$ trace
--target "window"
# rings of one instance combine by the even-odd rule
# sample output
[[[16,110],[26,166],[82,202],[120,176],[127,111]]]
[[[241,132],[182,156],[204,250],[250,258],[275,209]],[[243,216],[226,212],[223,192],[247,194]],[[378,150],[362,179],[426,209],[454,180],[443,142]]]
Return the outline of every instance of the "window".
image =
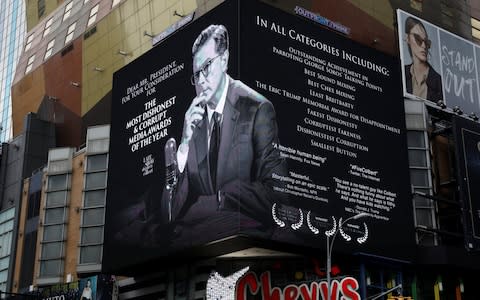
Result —
[[[0,260],[0,270],[7,270],[9,266],[10,257],[9,259],[9,257],[5,257],[1,259]],[[2,281],[6,280],[2,278]]]
[[[47,45],[46,54],[45,52],[44,60],[45,60],[49,57],[50,57],[52,53],[55,40],[54,39],[50,41]]]
[[[48,191],[58,190],[67,189],[67,183],[68,175],[66,174],[62,174],[60,175],[50,175],[48,178]]]
[[[30,34],[32,35],[28,36],[27,41],[26,39],[25,52],[29,50],[30,49],[34,38],[34,34]]]
[[[421,168],[427,166],[427,159],[425,155],[425,151],[421,150],[409,150],[408,153],[410,165],[412,167],[417,167]]]
[[[107,158],[107,154],[101,154],[99,155],[92,155],[88,156],[87,163],[87,167],[86,171],[88,172],[103,171],[107,169],[107,163],[108,159]]]
[[[50,30],[51,30],[51,26],[53,22],[53,17],[49,19],[48,19],[46,23],[45,24],[44,32],[43,33],[43,37],[44,37],[49,34]]]
[[[45,212],[45,225],[52,224],[59,224],[64,222],[65,218],[65,209],[66,208],[63,207],[59,208],[47,209]]]
[[[65,9],[63,17],[63,21],[64,21],[70,16],[73,4],[73,1],[70,1],[65,7]]]
[[[107,177],[107,173],[105,172],[99,172],[95,173],[90,173],[86,175],[85,189],[92,189],[105,188],[106,186]]]
[[[108,158],[107,154],[102,154],[98,155],[92,155],[88,156],[87,160],[85,180],[85,190],[97,189],[106,188],[107,172],[106,173]]]
[[[53,276],[58,276],[62,274],[63,266],[63,262],[60,258],[56,260],[50,260],[42,261],[40,265],[40,275],[44,277]]]
[[[91,26],[96,20],[97,15],[99,6],[99,4],[97,4],[91,9],[89,18],[87,23],[87,27]]]
[[[442,20],[443,24],[449,27],[454,27],[454,21],[455,23],[454,14],[454,8],[450,6],[450,3],[441,3],[440,6]]]
[[[95,190],[91,191],[85,191],[84,198],[84,207],[90,207],[101,206],[105,205],[105,194],[106,194],[105,190]]]
[[[93,263],[97,263],[101,261],[102,248],[101,244],[97,246],[83,247],[80,251],[80,263],[82,264]]]
[[[28,208],[27,219],[30,219],[39,215],[39,211],[41,195],[41,191],[37,191],[30,193],[28,200]]]
[[[63,275],[64,262],[63,261],[64,255],[66,228],[67,216],[67,202],[69,194],[68,187],[69,189],[70,176],[67,172],[63,174],[48,175],[47,181],[46,206],[44,211],[43,228],[43,236],[41,242],[40,272],[38,277],[58,277]]]
[[[430,165],[428,159],[428,152],[425,133],[424,131],[410,130],[407,133],[408,153],[411,179],[411,183],[415,191],[426,192],[426,194],[430,194],[428,190],[431,184],[429,179]]]
[[[81,242],[83,244],[101,244],[103,241],[103,227],[88,227],[83,229],[82,233]]]
[[[421,131],[414,131],[410,130],[412,131],[407,131],[407,142],[409,147],[411,148],[415,148],[426,149],[426,145],[424,133]]]
[[[32,67],[33,67],[33,63],[35,59],[35,55],[31,55],[33,56],[30,56],[27,62],[26,71],[25,69],[25,74],[31,71]]]
[[[83,218],[82,222],[83,226],[103,225],[104,221],[104,209],[102,208],[94,208],[90,209],[85,209],[83,212]]]
[[[37,6],[38,10],[37,12],[38,14],[38,18],[40,18],[44,15],[45,11],[45,0],[38,0],[38,8]]]
[[[477,40],[480,40],[480,20],[477,19],[472,17],[471,19],[472,33],[473,38]]]
[[[108,153],[92,154],[86,156],[85,167],[85,182],[81,226],[81,234],[80,249],[79,264],[88,264],[90,268],[96,269],[101,263],[102,250],[105,218],[105,205],[106,185],[108,162]],[[92,149],[88,147],[96,139],[87,139],[87,149]]]
[[[69,43],[73,38],[75,29],[76,23],[74,23],[72,24],[68,27],[66,38],[65,41],[65,44]]]
[[[408,146],[409,148],[408,153],[410,165],[412,167],[423,168],[427,168],[428,164],[426,154],[426,150],[424,133],[420,131],[407,131]]]
[[[44,243],[42,246],[42,253],[41,258],[44,259],[57,259],[63,256],[63,242],[53,242],[51,243]]]
[[[64,191],[60,191],[47,193],[46,206],[48,208],[54,207],[65,206],[66,204],[67,191],[65,189]]]
[[[121,0],[113,0],[112,3],[112,8],[119,4]]]
[[[43,241],[46,242],[56,241],[60,241],[64,239],[64,226],[65,225],[61,224],[60,225],[56,225],[44,226],[43,237]]]

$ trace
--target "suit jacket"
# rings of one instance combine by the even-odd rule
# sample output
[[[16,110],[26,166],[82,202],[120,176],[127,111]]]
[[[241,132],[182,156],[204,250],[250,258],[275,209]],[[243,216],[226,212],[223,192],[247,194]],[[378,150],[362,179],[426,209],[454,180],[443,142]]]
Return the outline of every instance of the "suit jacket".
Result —
[[[281,186],[281,183],[272,178],[272,174],[287,175],[286,162],[274,145],[278,144],[278,130],[275,111],[271,102],[261,95],[240,81],[229,78],[229,82],[223,116],[217,166],[217,187],[213,186],[210,177],[207,141],[207,120],[202,120],[189,143],[189,151],[185,170],[180,176],[178,186],[173,201],[173,218],[177,224],[192,226],[205,222],[210,222],[210,227],[223,226],[230,222],[232,226],[240,225],[244,228],[256,228],[260,226],[272,227],[271,207],[274,201],[285,201],[285,196],[274,192],[272,185]],[[228,228],[215,228],[225,232]],[[219,218],[217,224],[214,218]]]
[[[431,100],[429,101],[435,102],[443,99],[443,95],[442,80],[440,75],[435,71],[431,65],[429,65],[429,70],[426,81],[427,89],[427,96],[426,100]],[[405,66],[405,74],[406,88],[408,93],[412,94],[413,89],[412,86],[412,81],[413,79],[410,71],[412,64]]]

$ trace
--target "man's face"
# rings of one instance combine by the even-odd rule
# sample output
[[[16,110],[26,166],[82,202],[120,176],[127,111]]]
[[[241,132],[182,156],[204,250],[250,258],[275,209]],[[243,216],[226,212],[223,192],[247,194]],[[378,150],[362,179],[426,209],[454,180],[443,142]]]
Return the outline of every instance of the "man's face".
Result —
[[[218,103],[221,96],[221,89],[226,79],[225,73],[226,74],[228,63],[228,51],[226,51],[221,55],[215,51],[215,41],[210,38],[204,45],[199,48],[193,59],[193,73],[197,75],[195,86],[197,96],[204,95],[206,101],[211,108],[215,108]]]

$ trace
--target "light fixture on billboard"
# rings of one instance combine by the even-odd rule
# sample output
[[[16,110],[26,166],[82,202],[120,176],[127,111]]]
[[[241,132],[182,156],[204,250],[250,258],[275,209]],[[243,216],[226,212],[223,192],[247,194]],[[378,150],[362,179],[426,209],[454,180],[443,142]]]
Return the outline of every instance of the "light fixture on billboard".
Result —
[[[446,107],[446,105],[444,101],[442,100],[438,100],[437,102],[437,106],[438,106],[443,109],[447,108]]]
[[[368,213],[362,212],[343,220],[340,218],[337,226],[337,223],[332,215],[333,223],[333,228],[330,230],[324,232],[327,237],[327,266],[326,270],[327,274],[327,300],[331,300],[330,293],[330,288],[331,280],[330,276],[331,270],[331,260],[334,242],[336,237],[339,232],[346,241],[350,241],[351,237],[345,233],[342,227],[346,224],[351,220],[356,220],[370,215]],[[359,241],[357,240],[360,243],[364,243]],[[331,242],[329,241],[331,237]]]
[[[95,66],[93,70],[97,72],[103,72],[104,70],[104,68],[99,66]]]
[[[377,39],[376,36],[372,41],[372,45],[377,45],[379,42],[380,41],[378,37]]]
[[[443,290],[443,282],[442,281],[438,281],[437,285],[438,283],[438,289],[441,293]]]
[[[80,83],[78,82],[70,81],[70,85],[74,86],[75,87],[80,87]]]
[[[460,108],[459,106],[455,106],[453,109],[453,112],[457,114],[458,115],[462,115],[463,113],[463,112]]]
[[[144,31],[144,36],[147,36],[152,39],[154,38],[154,35],[150,33],[149,33],[146,31]]]
[[[473,112],[469,114],[469,116],[472,120],[477,121],[479,120],[479,117]]]
[[[186,15],[182,14],[179,13],[175,10],[173,14],[175,16],[182,17],[180,18],[186,17],[184,16]]]
[[[120,55],[124,56],[128,56],[129,54],[129,53],[123,50],[118,50],[117,54],[118,53]]]

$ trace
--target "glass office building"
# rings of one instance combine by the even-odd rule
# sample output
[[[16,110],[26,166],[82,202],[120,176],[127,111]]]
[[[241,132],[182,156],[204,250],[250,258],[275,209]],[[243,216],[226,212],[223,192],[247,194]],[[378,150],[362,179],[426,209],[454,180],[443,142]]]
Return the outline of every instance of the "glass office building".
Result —
[[[18,60],[23,47],[26,27],[25,12],[25,2],[21,0],[2,0],[0,3],[0,143],[9,140],[12,136],[12,120],[11,85],[13,81]]]

